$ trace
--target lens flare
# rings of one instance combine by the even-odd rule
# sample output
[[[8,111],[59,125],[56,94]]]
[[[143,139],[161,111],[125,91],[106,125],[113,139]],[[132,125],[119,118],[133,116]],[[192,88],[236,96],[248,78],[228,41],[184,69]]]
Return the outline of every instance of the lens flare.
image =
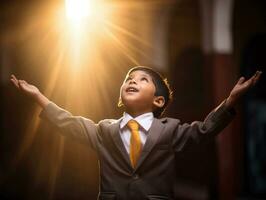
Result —
[[[91,7],[91,1],[89,0],[67,0],[65,1],[66,11],[66,15],[70,20],[79,21],[83,19],[88,17],[90,14],[92,8]]]
[[[154,23],[153,17],[154,8],[161,5],[156,1],[149,1],[81,0],[66,0],[62,2],[54,1],[50,4],[44,3],[28,10],[27,17],[17,31],[10,31],[5,36],[5,41],[16,44],[19,48],[14,50],[19,56],[18,61],[25,72],[31,72],[33,78],[40,83],[36,84],[47,97],[74,115],[84,116],[97,122],[104,118],[119,118],[123,112],[122,108],[116,107],[119,96],[119,90],[125,75],[129,68],[152,60],[153,45],[148,33],[153,32],[148,27]],[[35,107],[29,117],[28,125],[25,129],[25,136],[21,141],[16,154],[10,162],[13,169],[28,155],[34,156],[34,162],[30,163],[33,184],[43,186],[49,191],[50,199],[57,194],[58,185],[60,185],[61,168],[66,160],[75,160],[73,164],[76,169],[75,174],[87,188],[97,188],[97,177],[92,176],[98,172],[97,162],[92,167],[92,153],[89,154],[76,143],[71,144],[76,148],[69,148],[70,139],[66,144],[59,134],[48,134],[56,131],[39,119],[40,108]],[[71,150],[74,156],[65,156],[65,151]],[[84,155],[79,161],[76,155]],[[162,4],[166,1],[159,0]]]

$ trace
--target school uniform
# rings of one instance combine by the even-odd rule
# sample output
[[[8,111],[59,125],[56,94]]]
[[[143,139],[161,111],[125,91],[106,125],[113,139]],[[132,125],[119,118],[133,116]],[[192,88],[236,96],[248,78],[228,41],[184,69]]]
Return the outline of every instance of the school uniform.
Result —
[[[51,102],[40,112],[40,117],[51,123],[60,130],[61,134],[79,141],[86,144],[96,151],[99,160],[100,180],[100,191],[98,197],[99,200],[142,200],[146,199],[155,200],[170,200],[174,199],[174,188],[176,164],[175,159],[176,153],[182,151],[189,141],[199,142],[200,140],[215,136],[230,123],[235,114],[234,109],[228,110],[225,105],[225,100],[219,106],[209,113],[203,122],[197,121],[190,123],[181,123],[180,120],[172,118],[155,118],[148,113],[143,119],[138,119],[140,124],[141,140],[143,147],[135,168],[132,167],[129,156],[129,133],[125,125],[131,117],[126,114],[120,119],[116,120],[112,119],[105,119],[96,124],[89,119],[79,116],[75,116]]]

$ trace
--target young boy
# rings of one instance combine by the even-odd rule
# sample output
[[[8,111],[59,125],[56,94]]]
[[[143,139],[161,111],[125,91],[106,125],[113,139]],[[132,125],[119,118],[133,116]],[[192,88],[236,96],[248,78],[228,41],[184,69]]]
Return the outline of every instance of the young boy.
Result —
[[[129,71],[121,87],[119,105],[124,107],[125,112],[122,118],[117,120],[106,119],[101,121],[97,124],[88,119],[81,117],[72,115],[47,99],[35,86],[29,84],[23,80],[17,80],[13,74],[10,79],[16,87],[26,94],[32,96],[37,103],[43,108],[40,117],[45,119],[56,126],[62,134],[69,136],[82,141],[87,141],[87,144],[96,151],[99,160],[100,180],[100,190],[98,199],[136,200],[153,199],[174,199],[174,191],[173,191],[175,172],[175,152],[182,151],[188,140],[199,140],[208,137],[212,137],[217,134],[228,125],[234,115],[234,107],[244,93],[250,88],[256,84],[262,72],[257,71],[249,80],[245,81],[244,77],[241,77],[230,93],[229,97],[210,113],[203,122],[194,122],[190,124],[181,124],[180,120],[171,118],[159,118],[164,111],[171,99],[172,93],[165,79],[153,69],[145,67],[135,67]]]

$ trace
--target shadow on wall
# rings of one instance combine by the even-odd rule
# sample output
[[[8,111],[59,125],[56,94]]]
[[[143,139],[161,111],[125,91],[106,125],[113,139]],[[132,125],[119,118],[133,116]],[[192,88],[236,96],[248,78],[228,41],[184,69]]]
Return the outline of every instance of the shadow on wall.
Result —
[[[266,61],[265,57],[266,47],[266,34],[258,34],[250,39],[244,50],[242,57],[242,61],[241,68],[242,74],[246,77],[250,77],[257,70],[263,71],[263,73],[260,80],[256,86],[251,92],[247,94],[244,103],[244,115],[245,145],[245,186],[244,191],[247,191],[251,194],[256,196],[266,198],[266,86],[266,75],[265,77],[266,69]]]
[[[174,100],[168,111],[169,115],[174,117],[180,119],[182,123],[186,122],[189,123],[196,120],[203,120],[209,108],[211,93],[208,89],[207,85],[213,80],[209,73],[206,78],[204,62],[205,64],[204,56],[200,48],[196,47],[189,47],[182,50],[172,66],[170,70],[170,80],[173,86],[174,94]],[[176,172],[177,172],[175,190],[175,195],[177,199],[204,200],[213,199],[217,199],[217,160],[216,153],[215,140],[214,138],[199,144],[188,144],[184,150],[176,153],[176,161],[177,165]]]
[[[176,109],[170,109],[174,111],[171,115],[175,116],[178,109],[178,115],[184,116],[186,120],[195,120],[195,117],[201,117],[204,112],[208,93],[205,88],[204,69],[204,57],[202,52],[200,48],[194,47],[189,47],[182,50],[179,55],[176,59],[173,65],[170,69],[170,76],[173,87],[174,93],[174,100],[173,105]]]

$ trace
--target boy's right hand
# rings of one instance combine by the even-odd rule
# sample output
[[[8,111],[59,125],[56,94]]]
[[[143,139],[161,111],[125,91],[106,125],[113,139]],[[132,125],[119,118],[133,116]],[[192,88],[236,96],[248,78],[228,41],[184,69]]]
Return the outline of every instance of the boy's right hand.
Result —
[[[17,89],[23,93],[33,98],[37,104],[38,103],[42,108],[45,108],[50,102],[50,100],[45,96],[41,93],[37,87],[28,83],[24,80],[18,80],[12,73],[10,80]]]
[[[28,83],[24,80],[19,80],[15,77],[16,76],[12,74],[10,80],[17,89],[25,94],[29,96],[34,97],[38,96],[39,92],[40,93],[39,89],[35,86]]]

